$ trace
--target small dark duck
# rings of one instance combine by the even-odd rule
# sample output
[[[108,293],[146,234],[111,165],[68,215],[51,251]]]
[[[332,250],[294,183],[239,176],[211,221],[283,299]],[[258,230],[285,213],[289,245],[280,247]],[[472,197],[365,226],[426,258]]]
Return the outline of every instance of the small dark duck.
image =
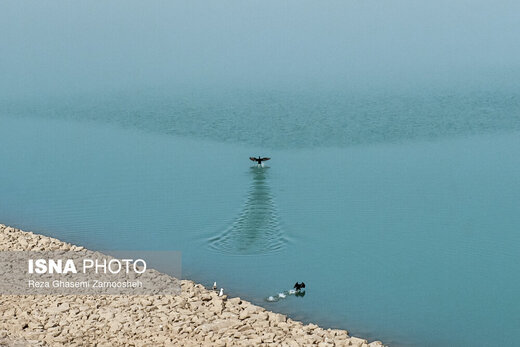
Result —
[[[304,287],[305,289],[305,284],[304,282],[298,283],[300,282],[296,282],[294,286],[294,290],[295,288],[296,292],[300,292]]]

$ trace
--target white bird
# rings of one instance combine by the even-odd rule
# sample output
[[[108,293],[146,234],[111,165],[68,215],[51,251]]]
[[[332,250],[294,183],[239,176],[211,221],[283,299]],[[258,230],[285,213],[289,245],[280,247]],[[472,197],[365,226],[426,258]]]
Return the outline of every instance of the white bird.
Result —
[[[217,284],[215,281],[212,288],[215,292],[217,289]]]
[[[218,297],[219,295],[219,297],[224,295],[224,292],[223,288],[221,288]]]
[[[278,295],[280,298],[284,298],[287,296],[283,293],[279,293]]]

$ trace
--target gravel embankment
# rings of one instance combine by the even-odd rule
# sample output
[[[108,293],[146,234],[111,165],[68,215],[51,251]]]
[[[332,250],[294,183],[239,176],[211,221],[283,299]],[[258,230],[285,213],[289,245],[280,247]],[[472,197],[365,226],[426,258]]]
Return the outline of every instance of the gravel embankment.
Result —
[[[178,295],[142,296],[102,295],[0,295],[0,345],[71,346],[248,346],[349,346],[368,347],[383,346],[379,341],[369,343],[363,339],[352,337],[344,330],[323,329],[313,324],[304,325],[281,314],[271,312],[238,298],[219,297],[216,293],[188,280],[181,280],[182,293]],[[83,248],[48,237],[5,226],[0,224],[0,251],[27,250],[78,250]]]

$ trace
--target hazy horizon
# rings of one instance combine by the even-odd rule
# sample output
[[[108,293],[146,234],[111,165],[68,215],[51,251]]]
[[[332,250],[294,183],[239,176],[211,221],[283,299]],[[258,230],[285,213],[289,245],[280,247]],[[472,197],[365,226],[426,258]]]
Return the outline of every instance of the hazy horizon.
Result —
[[[467,86],[472,87],[509,88],[520,74],[520,48],[517,44],[516,19],[520,4],[512,1],[493,2],[487,1],[427,2],[405,1],[330,1],[322,3],[286,1],[241,2],[237,1],[201,2],[177,1],[173,3],[164,1],[146,2],[126,1],[52,2],[4,1],[0,7],[0,43],[4,49],[0,58],[0,91],[4,99],[154,88],[221,88],[290,90],[295,89],[405,89]]]

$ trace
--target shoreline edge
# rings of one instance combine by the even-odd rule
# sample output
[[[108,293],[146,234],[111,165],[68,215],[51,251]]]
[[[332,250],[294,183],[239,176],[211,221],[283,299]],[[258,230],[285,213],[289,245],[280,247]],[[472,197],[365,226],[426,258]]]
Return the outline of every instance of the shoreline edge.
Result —
[[[181,280],[181,294],[175,295],[0,295],[0,346],[82,346],[86,345],[107,346],[286,346],[292,347],[313,345],[323,347],[332,346],[380,347],[384,344],[379,341],[368,342],[364,339],[350,336],[346,330],[336,329],[324,329],[314,324],[306,324],[290,319],[285,315],[268,311],[239,298],[219,297],[217,293],[189,280]],[[0,224],[0,251],[20,251],[83,250],[84,248],[49,237]]]

